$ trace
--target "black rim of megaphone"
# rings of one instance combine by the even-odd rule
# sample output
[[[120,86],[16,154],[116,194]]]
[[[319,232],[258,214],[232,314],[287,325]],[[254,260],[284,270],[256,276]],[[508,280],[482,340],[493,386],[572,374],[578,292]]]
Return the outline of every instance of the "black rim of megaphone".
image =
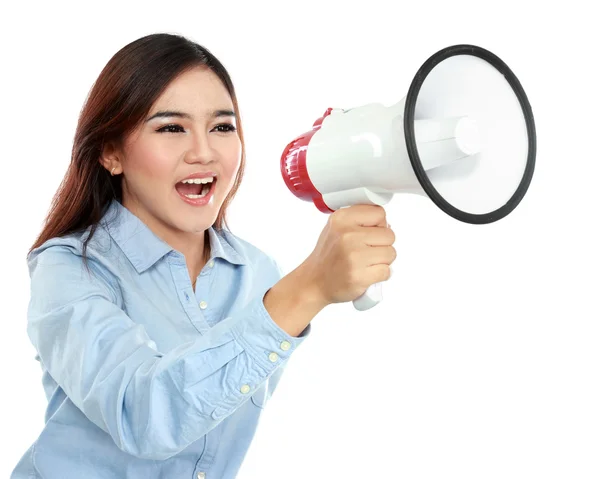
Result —
[[[446,213],[456,219],[471,224],[484,224],[491,223],[503,218],[513,211],[525,195],[530,185],[534,170],[536,153],[536,135],[534,119],[531,107],[525,92],[518,79],[508,66],[497,56],[484,48],[472,45],[465,44],[447,47],[434,54],[423,64],[414,77],[406,97],[404,116],[404,130],[407,149],[412,166],[417,178],[425,192],[438,207]],[[414,118],[416,102],[422,85],[427,76],[437,64],[450,57],[464,54],[476,56],[488,62],[504,75],[519,100],[525,119],[528,137],[528,155],[525,170],[521,181],[513,195],[503,206],[491,212],[482,214],[474,214],[465,212],[448,203],[434,187],[423,168],[418,152],[414,131]]]

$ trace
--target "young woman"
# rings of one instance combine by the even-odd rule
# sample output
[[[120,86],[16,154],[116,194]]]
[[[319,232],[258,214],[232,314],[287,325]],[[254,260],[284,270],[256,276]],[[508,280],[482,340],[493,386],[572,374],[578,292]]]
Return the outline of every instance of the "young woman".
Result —
[[[310,257],[285,277],[274,260],[257,248],[231,233],[225,223],[226,211],[239,186],[244,168],[243,138],[234,86],[225,68],[208,50],[179,35],[155,34],[138,39],[120,50],[106,65],[89,94],[78,123],[70,165],[41,233],[27,257],[32,285],[28,315],[28,333],[43,369],[43,385],[48,401],[44,429],[14,468],[11,478],[200,478],[234,479],[253,438],[262,409],[277,386],[286,363],[310,333],[312,319],[330,303],[352,301],[374,283],[386,280],[395,257],[393,232],[388,228],[383,207],[355,206],[332,213]]]

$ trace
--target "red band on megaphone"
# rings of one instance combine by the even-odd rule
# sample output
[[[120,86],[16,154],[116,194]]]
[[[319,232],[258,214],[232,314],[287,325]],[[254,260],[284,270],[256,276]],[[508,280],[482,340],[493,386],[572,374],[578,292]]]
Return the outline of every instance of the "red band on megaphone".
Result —
[[[297,197],[306,201],[312,201],[321,212],[328,213],[334,212],[324,202],[321,194],[316,188],[310,179],[306,166],[306,152],[312,136],[319,130],[325,117],[331,113],[332,108],[328,108],[324,114],[314,122],[312,130],[301,135],[289,143],[284,150],[280,162],[281,173],[285,183],[289,190]]]

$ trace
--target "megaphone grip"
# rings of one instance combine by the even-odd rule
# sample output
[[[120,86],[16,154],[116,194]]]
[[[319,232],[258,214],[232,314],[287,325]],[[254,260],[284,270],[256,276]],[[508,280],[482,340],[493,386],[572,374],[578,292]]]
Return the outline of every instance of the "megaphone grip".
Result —
[[[352,302],[356,310],[360,311],[364,311],[369,309],[379,303],[382,299],[382,283],[375,283],[368,287],[368,289],[359,297]]]
[[[382,301],[383,297],[382,290],[384,284],[380,282],[372,285],[358,298],[353,301],[353,304],[356,310],[360,311],[364,311],[369,309],[373,307]],[[393,269],[390,265],[390,274],[393,275]]]

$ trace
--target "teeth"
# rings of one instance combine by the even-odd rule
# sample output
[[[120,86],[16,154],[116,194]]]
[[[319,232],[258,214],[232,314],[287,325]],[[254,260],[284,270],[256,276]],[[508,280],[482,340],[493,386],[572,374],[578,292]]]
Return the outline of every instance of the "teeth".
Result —
[[[203,184],[212,183],[213,181],[213,177],[205,177],[207,178],[203,178],[187,179],[182,181],[182,183],[193,184]]]
[[[196,199],[201,198],[207,195],[207,194],[210,190],[210,187],[206,186],[205,185],[202,189],[200,194],[198,195],[194,194],[190,194],[184,195],[188,198],[192,199]]]

